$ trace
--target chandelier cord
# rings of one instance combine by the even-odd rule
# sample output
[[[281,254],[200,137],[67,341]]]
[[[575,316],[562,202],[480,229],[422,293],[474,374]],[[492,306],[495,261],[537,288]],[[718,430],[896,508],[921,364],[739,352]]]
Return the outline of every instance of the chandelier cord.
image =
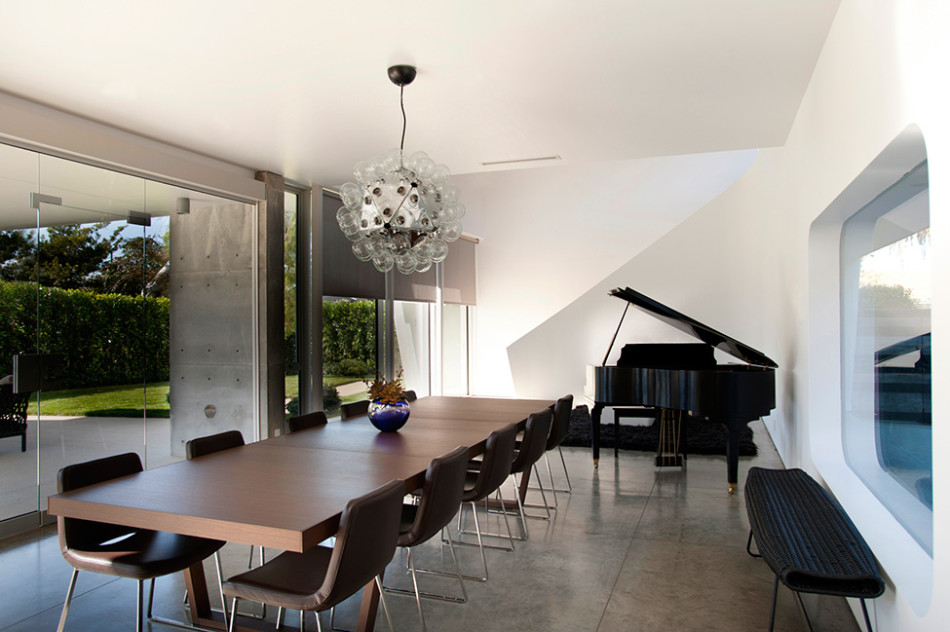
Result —
[[[402,133],[400,145],[401,154],[404,148],[404,143],[406,131],[407,121],[406,113],[403,101],[403,96],[404,86],[400,85],[400,107],[402,112],[403,122]]]

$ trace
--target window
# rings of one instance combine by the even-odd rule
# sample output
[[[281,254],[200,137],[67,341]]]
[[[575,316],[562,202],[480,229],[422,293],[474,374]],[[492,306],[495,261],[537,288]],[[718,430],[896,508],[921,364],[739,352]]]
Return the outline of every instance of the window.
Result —
[[[339,228],[335,213],[343,206],[337,194],[324,189],[322,196],[320,251],[322,260],[323,318],[323,365],[325,381],[343,402],[367,397],[363,377],[352,371],[345,375],[345,366],[358,366],[348,360],[357,356],[370,371],[370,378],[377,370],[387,374],[391,365],[394,374],[402,373],[405,385],[419,396],[435,394],[468,395],[469,391],[468,371],[471,322],[476,297],[475,270],[477,239],[466,236],[453,244],[445,261],[425,272],[406,276],[395,272],[380,274],[371,263],[358,261],[352,253],[351,245]],[[340,330],[334,323],[342,320],[338,313],[353,309],[360,310],[360,318],[347,316],[346,323],[360,323]],[[351,350],[349,340],[376,342],[376,357],[366,356],[363,342]],[[362,306],[372,307],[375,314],[375,328],[367,319]],[[329,415],[334,411],[330,397],[324,404]]]
[[[925,161],[847,220],[841,232],[842,434],[844,453],[849,467],[928,553],[933,551],[932,515],[933,481],[931,438],[931,252],[927,166]]]

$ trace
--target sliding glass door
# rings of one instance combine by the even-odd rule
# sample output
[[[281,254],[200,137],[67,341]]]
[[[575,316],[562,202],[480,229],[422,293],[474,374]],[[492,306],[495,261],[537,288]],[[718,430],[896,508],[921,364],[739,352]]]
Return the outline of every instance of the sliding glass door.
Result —
[[[0,397],[27,398],[25,452],[18,437],[0,437],[0,534],[38,524],[48,495],[55,493],[56,472],[64,465],[123,452],[137,452],[148,469],[182,459],[187,438],[239,426],[252,439],[256,428],[252,257],[256,207],[22,149],[0,144],[0,340],[0,381]]]

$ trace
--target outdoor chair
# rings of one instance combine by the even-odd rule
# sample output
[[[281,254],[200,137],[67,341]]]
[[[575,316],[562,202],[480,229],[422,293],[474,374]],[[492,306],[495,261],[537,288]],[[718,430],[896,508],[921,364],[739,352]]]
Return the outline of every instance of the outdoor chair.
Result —
[[[21,440],[21,452],[26,452],[27,411],[30,393],[13,393],[12,384],[1,384],[0,389],[0,438],[14,437],[19,436]]]

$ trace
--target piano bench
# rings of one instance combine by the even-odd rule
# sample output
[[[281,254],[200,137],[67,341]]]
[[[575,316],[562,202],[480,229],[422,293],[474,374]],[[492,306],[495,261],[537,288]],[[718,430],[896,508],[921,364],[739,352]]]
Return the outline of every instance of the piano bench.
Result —
[[[877,597],[884,593],[884,583],[869,547],[839,503],[807,473],[799,469],[777,470],[753,467],[746,476],[745,499],[750,526],[747,551],[750,555],[764,559],[776,576],[769,631],[774,624],[775,607],[779,581],[795,592],[799,599],[802,592],[860,598],[867,630],[872,630],[864,599]],[[753,553],[750,546],[754,537],[759,554]]]
[[[614,417],[614,456],[617,457],[619,453],[620,437],[620,418],[642,418],[651,419],[655,422],[659,413],[658,409],[651,407],[613,407]]]

